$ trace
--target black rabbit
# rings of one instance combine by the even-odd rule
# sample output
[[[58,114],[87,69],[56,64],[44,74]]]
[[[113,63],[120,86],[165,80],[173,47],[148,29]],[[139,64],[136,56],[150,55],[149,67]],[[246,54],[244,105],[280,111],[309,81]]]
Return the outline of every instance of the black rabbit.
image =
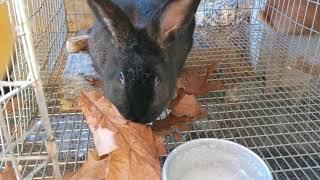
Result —
[[[137,0],[133,1],[129,0],[88,0],[89,5],[97,19],[97,21],[91,31],[89,41],[89,51],[93,62],[93,66],[103,80],[105,85],[104,90],[105,94],[109,99],[119,110],[121,114],[128,119],[141,123],[148,123],[154,121],[166,107],[175,94],[176,80],[186,60],[188,54],[193,44],[193,34],[195,26],[195,20],[194,16],[197,10],[200,0]]]

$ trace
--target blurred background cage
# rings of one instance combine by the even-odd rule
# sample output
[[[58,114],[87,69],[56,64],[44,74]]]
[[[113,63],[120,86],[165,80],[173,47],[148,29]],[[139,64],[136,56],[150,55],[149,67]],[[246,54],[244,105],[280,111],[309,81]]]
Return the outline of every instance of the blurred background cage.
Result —
[[[320,84],[319,80],[320,68],[320,0],[281,0],[277,1],[255,0],[202,0],[196,16],[197,25],[194,37],[194,46],[187,60],[186,66],[204,66],[211,63],[218,63],[218,73],[210,75],[210,80],[221,79],[226,83],[223,91],[210,92],[207,96],[198,97],[202,107],[209,112],[209,117],[189,124],[190,129],[185,131],[172,129],[173,134],[179,134],[180,139],[175,135],[166,137],[168,153],[183,142],[193,139],[210,137],[227,139],[241,144],[251,149],[267,162],[273,173],[275,179],[320,179]],[[80,109],[73,106],[66,106],[66,101],[63,96],[66,81],[64,77],[65,69],[73,59],[88,59],[87,52],[67,53],[65,46],[66,40],[75,33],[91,27],[96,21],[84,0],[0,0],[0,3],[7,6],[16,38],[15,50],[12,54],[12,70],[8,68],[7,73],[10,77],[8,81],[1,81],[0,114],[1,128],[0,135],[1,162],[0,166],[4,168],[5,161],[11,160],[19,178],[47,179],[69,171],[76,171],[86,159],[87,153],[93,146],[93,139]],[[273,21],[272,27],[265,22],[262,11],[269,13],[269,21]],[[306,9],[303,2],[307,2],[307,7],[312,6],[316,14]],[[4,88],[10,88],[9,93],[4,95]]]

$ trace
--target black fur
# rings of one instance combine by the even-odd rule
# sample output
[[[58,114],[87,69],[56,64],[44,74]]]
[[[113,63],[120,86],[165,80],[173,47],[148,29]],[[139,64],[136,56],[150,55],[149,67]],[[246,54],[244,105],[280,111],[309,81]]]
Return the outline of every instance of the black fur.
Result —
[[[161,53],[158,46],[150,39],[145,31],[142,30],[137,33],[137,43],[131,42],[133,44],[128,44],[129,48],[125,54],[130,55],[125,60],[123,65],[124,69],[124,76],[127,78],[125,82],[129,81],[132,83],[126,83],[125,85],[126,95],[129,101],[129,108],[130,106],[128,117],[130,119],[137,120],[142,117],[146,115],[153,100],[154,94],[154,90],[153,92],[155,78],[157,74],[155,67],[156,67],[157,61],[161,61]],[[142,56],[140,57],[131,58],[135,56],[135,54],[131,52],[136,52]]]
[[[142,122],[143,118],[148,112],[154,99],[154,84],[156,76],[159,76],[156,68],[159,63],[163,62],[163,55],[159,47],[155,42],[151,40],[146,31],[144,29],[137,32],[135,41],[129,41],[126,45],[125,52],[121,53],[128,57],[124,58],[122,66],[124,70],[123,72],[127,82],[131,82],[125,84],[125,88],[126,94],[128,100],[129,108],[129,113],[125,116],[130,119]]]
[[[175,93],[175,84],[177,76],[184,64],[187,56],[192,46],[193,42],[192,38],[195,24],[194,21],[194,14],[200,0],[179,0],[175,1],[167,0],[138,0],[134,1],[124,0],[115,0],[111,1],[103,0],[88,0],[89,5],[97,17],[97,21],[91,31],[89,41],[89,50],[92,60],[93,66],[103,80],[105,85],[104,89],[105,94],[112,103],[116,105],[121,114],[127,118],[140,123],[147,123],[155,120],[168,104]],[[168,19],[163,19],[163,14],[170,10],[170,14],[177,12],[167,7],[173,2],[181,2],[186,8],[178,22],[179,26],[177,30],[175,24],[172,25]],[[170,31],[168,36],[161,33],[162,23],[169,23]],[[119,80],[122,72],[124,76],[124,82]]]

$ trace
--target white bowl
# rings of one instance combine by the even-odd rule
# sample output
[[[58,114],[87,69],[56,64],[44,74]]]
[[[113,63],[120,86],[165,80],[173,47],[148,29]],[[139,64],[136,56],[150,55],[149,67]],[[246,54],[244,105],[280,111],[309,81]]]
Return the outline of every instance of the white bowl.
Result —
[[[164,164],[163,171],[163,180],[272,180],[273,178],[269,168],[261,158],[252,151],[239,144],[230,141],[219,139],[197,139],[185,143],[179,146],[169,154]]]

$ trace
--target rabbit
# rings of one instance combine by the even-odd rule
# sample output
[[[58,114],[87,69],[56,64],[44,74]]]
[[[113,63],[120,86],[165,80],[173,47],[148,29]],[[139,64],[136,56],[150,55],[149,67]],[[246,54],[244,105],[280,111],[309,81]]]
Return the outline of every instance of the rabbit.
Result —
[[[314,2],[307,0],[268,0],[266,6],[264,10],[260,12],[259,18],[269,26],[278,32],[282,34],[295,35],[304,35],[315,34],[315,32],[310,33],[310,29],[319,33],[320,29],[320,5]]]
[[[193,35],[195,27],[195,16],[200,0],[139,0],[135,1],[127,0],[87,0],[88,4],[97,20],[90,32],[88,43],[93,66],[104,82],[104,94],[118,109],[121,114],[127,119],[144,124],[153,122],[165,109],[175,94],[176,90],[176,80],[180,73],[185,63],[187,57],[193,45]]]

